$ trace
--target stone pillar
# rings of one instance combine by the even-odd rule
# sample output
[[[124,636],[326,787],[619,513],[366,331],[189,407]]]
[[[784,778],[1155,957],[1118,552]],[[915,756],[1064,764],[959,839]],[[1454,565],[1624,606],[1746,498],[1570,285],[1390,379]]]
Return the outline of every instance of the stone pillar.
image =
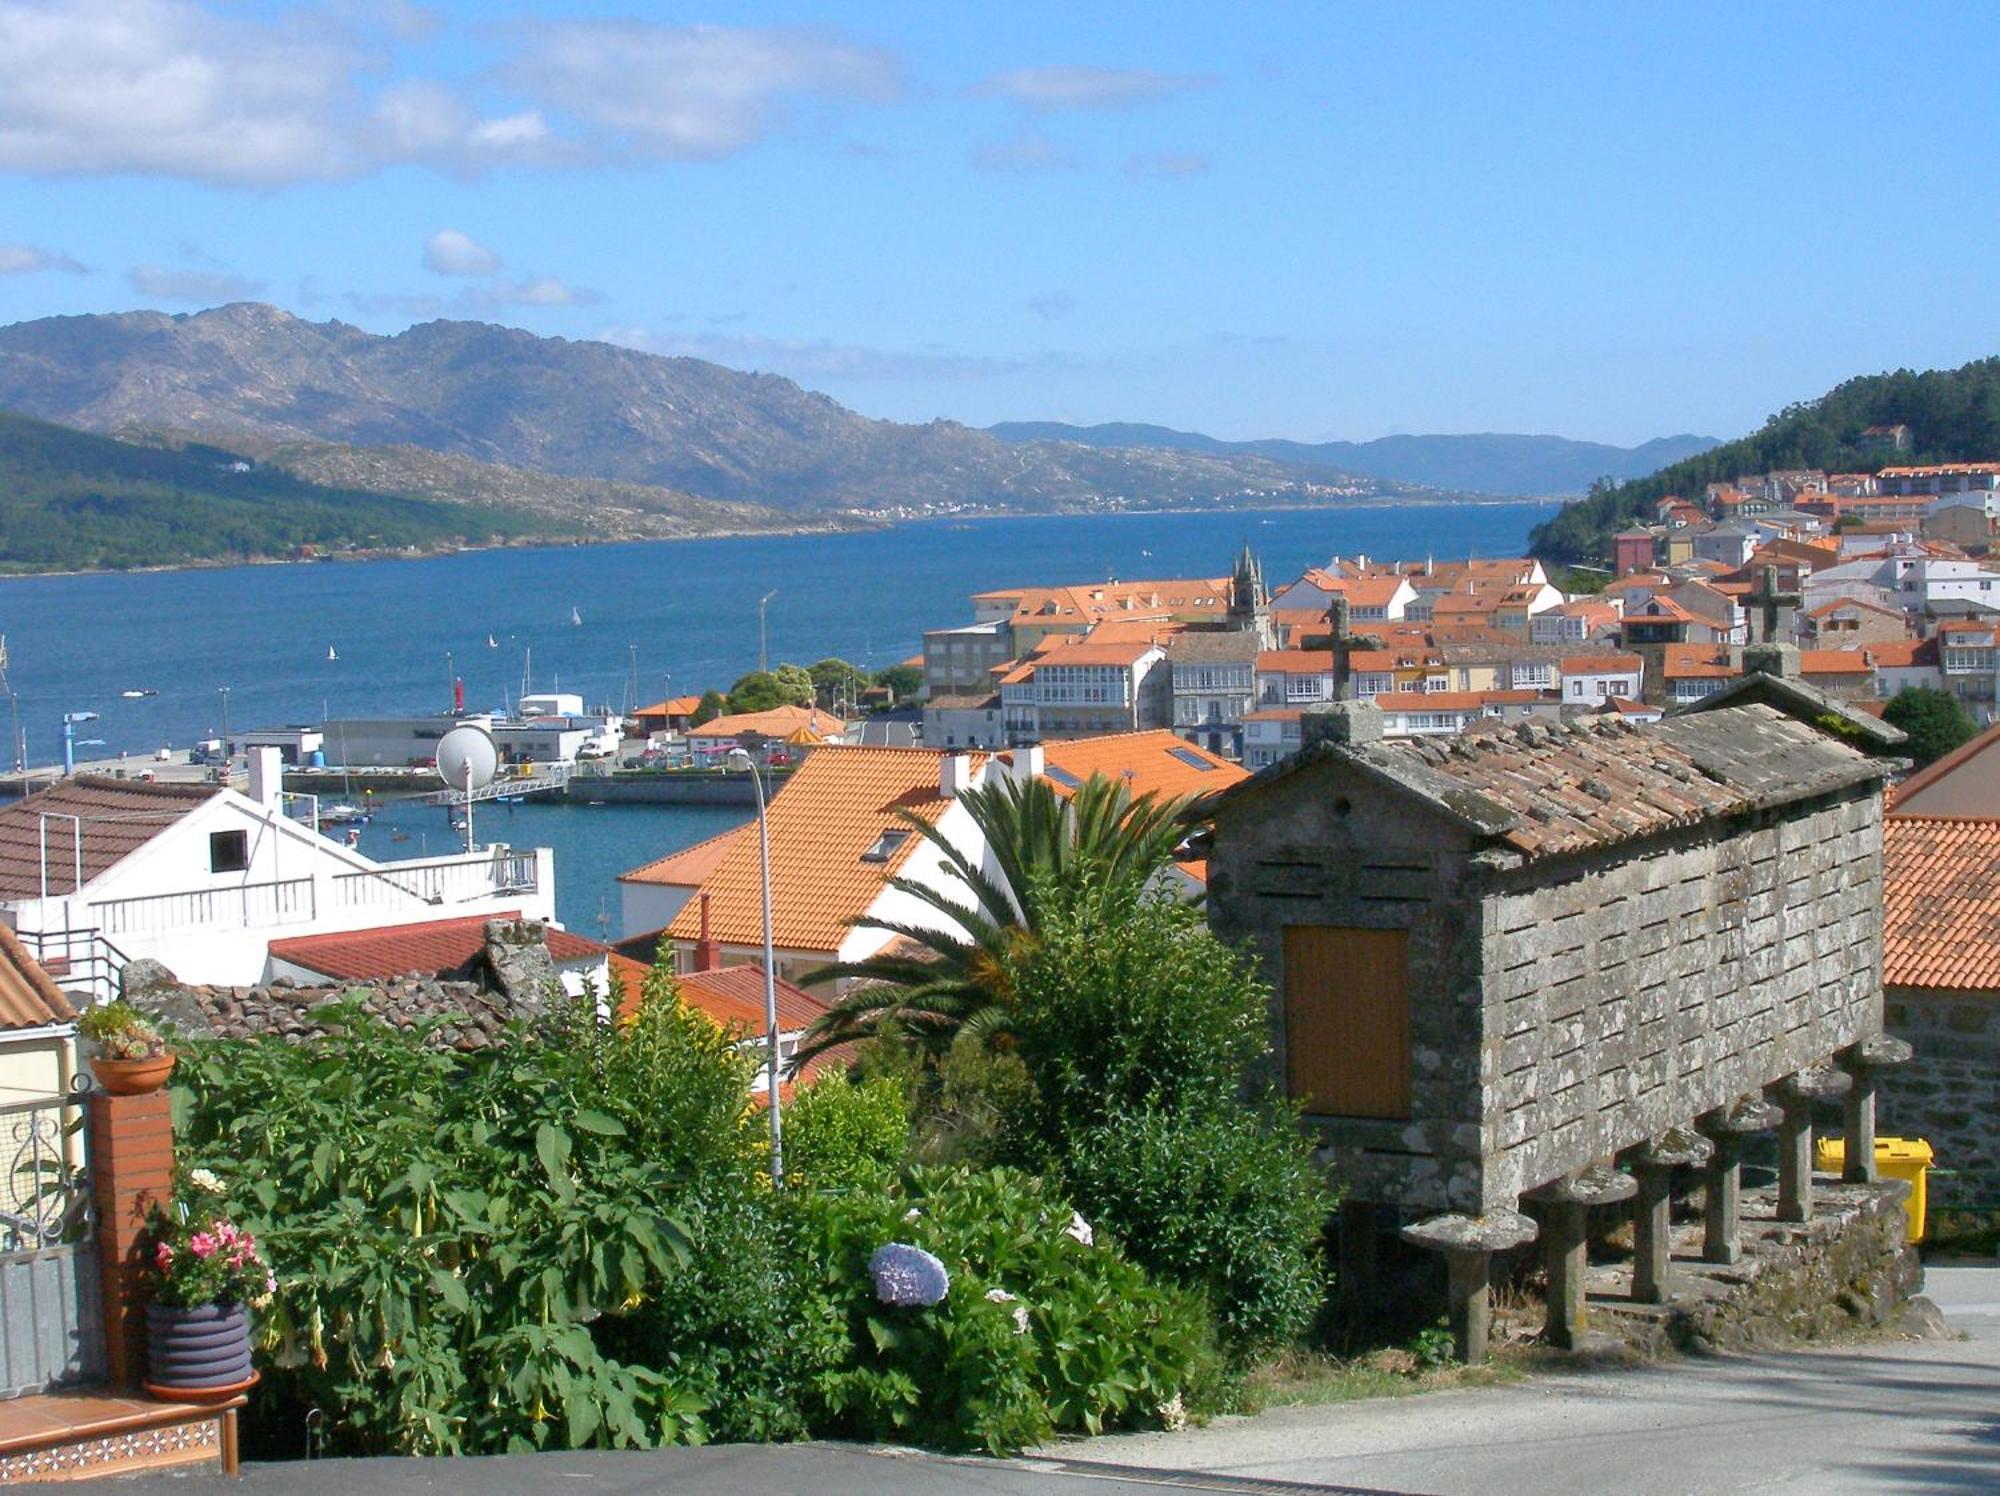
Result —
[[[1813,1203],[1812,1184],[1812,1107],[1816,1100],[1837,1098],[1850,1090],[1849,1076],[1829,1066],[1816,1066],[1783,1078],[1765,1088],[1767,1098],[1780,1107],[1779,1192],[1776,1215],[1781,1221],[1802,1223],[1811,1219]]]
[[[1490,1259],[1493,1252],[1507,1250],[1536,1239],[1536,1224],[1513,1210],[1500,1209],[1478,1217],[1456,1214],[1438,1215],[1402,1228],[1401,1236],[1408,1243],[1443,1254],[1447,1264],[1450,1324],[1456,1357],[1465,1365],[1477,1365],[1484,1361],[1490,1329]]]
[[[87,1098],[88,1165],[94,1199],[105,1338],[107,1379],[113,1386],[136,1386],[144,1375],[146,1337],[143,1294],[145,1230],[150,1205],[171,1200],[174,1168],[173,1135],[168,1094],[163,1090],[140,1096],[115,1096],[94,1090]]]
[[[1671,1184],[1676,1168],[1702,1166],[1713,1156],[1714,1145],[1693,1130],[1674,1128],[1633,1151],[1631,1162],[1637,1189],[1634,1229],[1633,1299],[1642,1303],[1661,1304],[1669,1301],[1671,1252]]]
[[[1338,1209],[1338,1250],[1337,1291],[1340,1299],[1350,1309],[1358,1309],[1372,1301],[1378,1278],[1377,1247],[1377,1208],[1373,1202],[1343,1200]]]
[[[1906,1063],[1914,1053],[1909,1043],[1885,1034],[1875,1034],[1838,1053],[1835,1060],[1853,1079],[1845,1103],[1843,1178],[1844,1182],[1876,1183],[1875,1149],[1876,1137],[1876,1099],[1880,1069]]]
[[[1714,1152],[1705,1170],[1704,1262],[1730,1266],[1740,1259],[1740,1163],[1743,1141],[1749,1136],[1777,1125],[1778,1111],[1755,1095],[1743,1097],[1730,1106],[1706,1114],[1697,1120],[1697,1127],[1714,1145]]]
[[[1560,1349],[1575,1350],[1586,1329],[1588,1212],[1592,1206],[1610,1204],[1632,1197],[1638,1188],[1634,1178],[1600,1163],[1530,1191],[1527,1197],[1543,1207],[1545,1265],[1548,1282],[1545,1338]]]

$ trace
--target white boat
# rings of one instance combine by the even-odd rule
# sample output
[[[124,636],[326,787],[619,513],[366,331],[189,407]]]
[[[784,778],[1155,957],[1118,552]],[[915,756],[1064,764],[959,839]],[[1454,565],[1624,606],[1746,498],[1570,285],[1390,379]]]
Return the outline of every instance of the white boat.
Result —
[[[494,649],[498,648],[497,640],[493,634],[489,633],[486,643],[489,649]]]
[[[357,805],[345,801],[321,805],[317,817],[322,826],[365,823],[371,818],[369,812]]]
[[[570,615],[570,621],[573,626],[580,626],[583,621],[577,608],[573,606]]]
[[[327,661],[337,661],[339,657],[334,646],[330,643],[327,648],[326,657]]]
[[[128,689],[120,692],[122,699],[135,700],[156,697],[158,693],[157,689],[148,688]]]

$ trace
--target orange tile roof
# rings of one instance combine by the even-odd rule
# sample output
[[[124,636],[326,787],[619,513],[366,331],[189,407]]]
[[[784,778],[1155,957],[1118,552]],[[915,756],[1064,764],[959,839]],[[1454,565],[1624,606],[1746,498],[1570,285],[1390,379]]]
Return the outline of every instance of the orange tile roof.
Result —
[[[1399,574],[1387,576],[1367,576],[1349,580],[1328,578],[1334,588],[1343,594],[1351,606],[1366,607],[1386,607],[1410,585],[1407,578]]]
[[[761,1035],[766,1027],[762,965],[741,962],[705,972],[680,973],[675,978],[682,1001],[707,1015],[723,1028]],[[805,1028],[828,1009],[828,1004],[821,998],[781,978],[773,983],[781,1032],[792,1032]],[[617,1016],[628,1017],[636,1009],[644,982],[652,970],[645,962],[614,952],[611,960]]]
[[[1095,623],[1081,641],[1091,645],[1165,642],[1186,631],[1188,626],[1184,622],[1157,618],[1135,619],[1113,618]]]
[[[1870,673],[1873,667],[1862,650],[1821,649],[1799,651],[1801,676]]]
[[[699,709],[701,697],[697,695],[684,695],[670,698],[636,709],[631,716],[660,716],[691,715]]]
[[[1908,617],[1900,611],[1856,598],[1843,596],[1834,599],[1810,611],[1806,616],[1815,620],[1824,618],[1842,610],[1858,610],[1870,612],[1893,618],[1901,622],[1908,623]]]
[[[1287,650],[1259,652],[1255,668],[1260,672],[1291,674],[1316,674],[1333,672],[1335,665],[1335,657],[1332,651]]]
[[[1100,643],[1091,640],[1082,642],[1063,642],[1044,652],[1037,651],[1036,661],[1037,665],[1129,667],[1139,662],[1155,645],[1148,641],[1124,643]]]
[[[1934,663],[1936,658],[1935,641],[1912,639],[1873,642],[1863,646],[1863,652],[1876,668],[1912,668],[1923,664]]]
[[[654,885],[697,886],[713,872],[735,840],[754,828],[754,821],[731,829],[619,875],[617,881]]]
[[[1880,470],[1879,477],[1888,478],[2000,474],[2000,463],[1988,462],[1969,462],[1935,465],[1886,467]]]
[[[2000,819],[1890,815],[1884,819],[1884,981],[1886,986],[2000,990]]]
[[[332,978],[351,980],[379,980],[416,973],[432,975],[461,969],[478,957],[484,946],[485,927],[489,919],[519,919],[518,909],[492,914],[275,940],[268,946],[271,956]],[[606,946],[552,926],[547,931],[548,952],[557,963],[584,960],[606,953]]]
[[[221,792],[221,786],[135,782],[94,775],[79,775],[0,808],[0,899],[38,898],[42,890],[42,826],[46,815],[48,891],[53,895],[73,892],[79,860],[83,884],[87,884]]]
[[[893,813],[901,807],[934,824],[951,804],[939,792],[943,753],[921,749],[829,745],[813,751],[771,802],[769,810],[775,945],[786,950],[828,953],[837,949],[853,920],[861,916],[922,842],[914,830],[882,861],[861,860],[886,831],[910,829]],[[751,945],[762,941],[761,890],[758,838],[739,837],[700,886],[710,897],[711,938],[726,944]],[[690,899],[667,929],[667,938],[693,941],[699,934],[699,899]],[[974,768],[984,765],[986,755],[974,754]]]
[[[1641,668],[1640,656],[1622,653],[1567,656],[1560,660],[1559,667],[1564,674],[1584,674],[1636,670]]]
[[[1242,720],[1246,722],[1253,721],[1301,721],[1304,714],[1304,708],[1262,708],[1244,714]]]
[[[1215,792],[1249,776],[1243,768],[1193,745],[1164,729],[1049,742],[1043,748],[1045,766],[1081,783],[1096,775],[1123,780],[1134,796],[1154,794],[1167,798]],[[1058,794],[1067,797],[1075,788],[1053,774],[1046,777]]]
[[[690,739],[703,738],[723,739],[736,737],[745,733],[755,733],[767,738],[785,738],[802,727],[822,736],[836,735],[845,730],[846,722],[820,709],[791,705],[784,705],[764,711],[721,716],[702,726],[691,728],[687,735]]]
[[[1731,662],[1726,647],[1707,644],[1669,644],[1664,646],[1662,676],[1666,678],[1716,678],[1735,677],[1742,673],[1740,666]]]
[[[1662,594],[1657,594],[1648,598],[1626,613],[1624,620],[1626,624],[1664,621],[1671,622],[1698,622],[1705,621],[1673,599]]]
[[[0,1031],[26,1030],[73,1022],[78,1015],[68,999],[45,970],[24,947],[10,927],[0,923]]]

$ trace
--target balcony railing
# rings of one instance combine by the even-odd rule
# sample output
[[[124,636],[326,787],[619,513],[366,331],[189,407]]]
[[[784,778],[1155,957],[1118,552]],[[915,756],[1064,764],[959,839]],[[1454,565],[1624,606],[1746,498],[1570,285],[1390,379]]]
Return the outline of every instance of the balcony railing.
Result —
[[[535,894],[538,890],[538,868],[534,853],[497,849],[489,855],[386,864],[378,869],[336,875],[331,881],[334,907],[340,909],[402,904],[413,898],[429,904],[445,906],[512,894]]]
[[[216,927],[238,928],[311,921],[316,912],[311,878],[299,878],[202,890],[182,891],[92,902],[91,907],[107,936],[173,932]]]

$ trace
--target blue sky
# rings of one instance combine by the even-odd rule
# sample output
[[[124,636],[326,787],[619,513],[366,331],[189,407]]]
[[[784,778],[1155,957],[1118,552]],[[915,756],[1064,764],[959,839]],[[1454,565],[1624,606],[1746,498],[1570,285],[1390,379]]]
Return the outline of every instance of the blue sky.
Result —
[[[386,332],[435,316],[467,316],[785,373],[868,414],[904,420],[1143,419],[1225,435],[1361,439],[1399,431],[1536,430],[1624,443],[1679,430],[1729,436],[1855,372],[1950,365],[2000,352],[1998,141],[1980,106],[1981,73],[2000,39],[2000,6],[1330,4],[625,4],[0,0],[0,320],[149,306],[178,311],[248,297]]]

